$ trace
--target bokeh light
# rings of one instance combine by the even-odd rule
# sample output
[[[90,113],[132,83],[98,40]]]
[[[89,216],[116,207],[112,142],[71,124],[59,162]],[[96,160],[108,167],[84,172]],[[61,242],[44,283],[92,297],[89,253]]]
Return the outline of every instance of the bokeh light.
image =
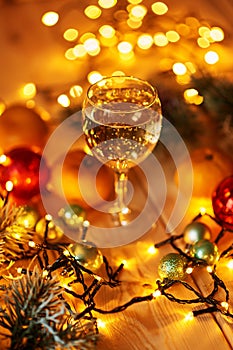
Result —
[[[59,19],[59,15],[58,13],[53,11],[49,11],[49,12],[44,13],[42,16],[41,20],[43,24],[50,27],[55,25],[58,21]]]

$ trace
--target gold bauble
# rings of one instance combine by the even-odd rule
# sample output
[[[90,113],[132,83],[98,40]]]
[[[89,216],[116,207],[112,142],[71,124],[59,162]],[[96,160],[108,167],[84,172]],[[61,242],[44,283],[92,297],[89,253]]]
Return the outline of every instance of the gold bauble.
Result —
[[[65,195],[66,200],[71,203],[79,205],[85,209],[102,203],[103,199],[108,200],[114,192],[114,176],[112,170],[106,166],[101,164],[97,159],[90,155],[87,155],[84,151],[78,150],[69,151],[62,166],[62,180],[60,177],[60,171],[62,160],[58,159],[56,164],[54,164],[52,171],[50,183],[51,183],[54,193],[61,196]],[[82,189],[80,188],[80,184],[78,180],[79,168],[83,161],[83,169],[81,175],[82,185]],[[88,199],[88,204],[85,200],[82,195],[83,191]],[[93,189],[96,186],[98,197]]]
[[[16,146],[34,146],[42,149],[47,141],[48,129],[46,123],[42,119],[35,109],[30,109],[23,105],[14,104],[16,105],[9,106],[2,114],[0,118],[0,147],[3,151],[7,151]]]
[[[58,243],[64,234],[63,230],[52,220],[48,223],[48,228],[47,241],[50,243]],[[41,218],[38,222],[36,226],[36,231],[38,235],[42,238],[44,238],[44,235],[46,227],[46,222],[45,218]]]
[[[193,171],[193,191],[192,193],[194,197],[206,197],[211,198],[213,192],[222,179],[229,175],[232,175],[233,171],[233,163],[231,158],[227,155],[222,152],[212,148],[198,148],[191,152],[190,155]],[[191,179],[192,174],[186,172],[187,166],[187,162],[185,161],[179,165],[179,171],[185,174],[181,180],[182,182],[182,190],[186,193],[189,189],[191,185]],[[179,186],[178,173],[177,171],[175,174],[175,183]]]
[[[29,229],[33,229],[35,226],[40,217],[38,212],[36,209],[26,205],[21,209],[23,209],[22,213],[17,219],[17,224],[20,226],[22,226]]]
[[[102,265],[103,261],[103,257],[101,253],[94,244],[85,241],[81,243],[77,243],[69,245],[68,249],[71,255],[83,266],[92,270],[96,270]]]

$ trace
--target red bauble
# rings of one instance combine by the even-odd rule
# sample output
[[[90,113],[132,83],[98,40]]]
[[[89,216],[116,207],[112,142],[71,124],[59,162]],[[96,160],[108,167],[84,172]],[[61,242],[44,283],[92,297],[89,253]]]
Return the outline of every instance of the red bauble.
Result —
[[[233,175],[224,179],[218,186],[214,192],[212,198],[212,204],[214,213],[216,218],[224,228],[233,230]]]
[[[6,162],[3,165],[0,170],[0,183],[3,189],[5,189],[6,183],[8,181],[12,181],[13,185],[12,195],[18,199],[23,200],[28,200],[35,196],[39,194],[40,190],[44,188],[49,178],[49,170],[44,159],[40,156],[42,155],[38,153],[29,148],[23,147],[15,148],[11,150],[6,154],[7,158]]]

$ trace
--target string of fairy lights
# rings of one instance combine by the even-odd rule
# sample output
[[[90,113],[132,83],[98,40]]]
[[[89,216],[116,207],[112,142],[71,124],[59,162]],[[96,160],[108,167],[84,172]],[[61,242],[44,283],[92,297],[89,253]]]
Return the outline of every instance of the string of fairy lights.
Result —
[[[221,313],[225,318],[233,319],[233,312],[230,303],[230,292],[225,281],[218,276],[218,268],[222,261],[228,261],[227,268],[232,269],[233,243],[220,252],[219,244],[225,235],[232,234],[232,213],[229,209],[233,194],[233,176],[229,176],[220,183],[213,195],[212,200],[214,215],[207,213],[204,208],[186,226],[181,234],[171,235],[164,240],[148,246],[147,253],[153,255],[163,246],[170,246],[172,251],[161,258],[157,265],[159,277],[148,288],[152,290],[146,296],[142,286],[142,295],[134,297],[111,309],[98,305],[97,297],[102,287],[117,288],[124,283],[120,278],[121,274],[127,266],[127,261],[122,261],[118,266],[112,267],[107,259],[95,245],[87,240],[89,223],[81,211],[74,213],[70,206],[70,212],[63,218],[66,224],[75,225],[79,221],[80,241],[72,243],[62,243],[62,237],[51,239],[49,235],[53,218],[48,213],[45,217],[45,224],[42,235],[38,236],[33,229],[37,220],[32,210],[24,212],[24,206],[15,214],[13,223],[7,216],[10,212],[8,200],[12,191],[12,187],[6,187],[6,195],[2,196],[3,202],[1,210],[1,231],[8,234],[5,252],[3,243],[1,253],[5,258],[0,260],[4,266],[4,272],[1,277],[9,281],[20,279],[29,274],[33,274],[31,262],[25,269],[23,261],[29,259],[40,268],[42,279],[53,279],[56,275],[59,284],[62,288],[62,298],[65,302],[67,311],[74,321],[84,318],[95,321],[96,332],[106,325],[99,315],[113,314],[121,312],[135,304],[155,300],[159,301],[162,296],[178,304],[194,305],[194,309],[186,314],[185,320],[189,321],[195,317],[208,313]],[[190,278],[196,269],[205,269],[212,281],[212,288],[207,295],[195,287]],[[211,227],[202,221],[206,216],[220,228],[216,237],[212,237]],[[174,286],[180,285],[189,292],[189,297],[183,298],[176,295]],[[16,261],[22,262],[16,269],[16,274],[11,272]],[[1,316],[1,325],[4,325],[4,317]],[[32,225],[31,215],[35,221]],[[31,222],[30,230],[27,222]],[[24,230],[19,230],[20,225]],[[3,234],[3,242],[5,238]]]
[[[51,84],[52,95],[58,105],[63,108],[69,108],[78,104],[82,100],[87,84],[94,83],[106,75],[129,75],[124,69],[124,61],[129,65],[133,63],[137,57],[142,57],[146,61],[149,56],[156,54],[158,67],[161,72],[173,72],[177,83],[184,86],[184,99],[187,103],[199,105],[203,102],[203,98],[196,89],[189,85],[193,75],[197,74],[200,69],[212,70],[222,58],[223,43],[225,36],[224,30],[220,26],[208,23],[193,16],[188,16],[184,18],[173,18],[168,7],[165,2],[152,2],[147,4],[140,0],[130,0],[126,2],[103,0],[99,0],[97,4],[82,5],[79,10],[81,14],[76,26],[68,27],[56,37],[64,44],[64,58],[71,62],[82,62],[86,73],[86,81],[78,80],[68,83],[62,92],[61,86],[57,92],[57,87]],[[55,11],[51,10],[41,14],[41,24],[50,28],[59,26],[65,16],[62,9]],[[50,90],[37,85],[36,82],[28,82],[21,88],[24,98],[30,105],[43,90]],[[109,64],[103,65],[98,63],[98,57],[105,57]],[[87,30],[79,27],[79,21],[85,20]],[[72,3],[71,10],[75,7]],[[114,58],[109,60],[109,55]]]

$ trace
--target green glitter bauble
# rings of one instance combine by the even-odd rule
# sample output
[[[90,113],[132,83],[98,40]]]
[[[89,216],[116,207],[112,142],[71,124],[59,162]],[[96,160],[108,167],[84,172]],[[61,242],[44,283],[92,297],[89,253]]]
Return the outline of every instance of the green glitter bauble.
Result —
[[[84,241],[86,242],[84,243],[77,243],[69,245],[68,249],[71,255],[82,265],[87,268],[95,270],[99,268],[103,262],[103,257],[100,251],[92,243]]]
[[[186,274],[187,261],[185,257],[176,253],[169,253],[161,259],[158,268],[158,272],[161,279],[168,278],[168,279],[177,280],[181,280],[185,278]]]
[[[207,240],[200,240],[193,245],[190,250],[190,255],[195,258],[198,259],[205,261],[207,264],[212,265],[217,261],[219,255],[217,246],[213,243]]]
[[[208,226],[207,225],[200,222],[193,222],[191,223],[185,227],[184,232],[184,241],[188,244],[193,244],[198,241],[201,240],[205,239],[206,240],[210,240],[211,238],[211,232]]]

